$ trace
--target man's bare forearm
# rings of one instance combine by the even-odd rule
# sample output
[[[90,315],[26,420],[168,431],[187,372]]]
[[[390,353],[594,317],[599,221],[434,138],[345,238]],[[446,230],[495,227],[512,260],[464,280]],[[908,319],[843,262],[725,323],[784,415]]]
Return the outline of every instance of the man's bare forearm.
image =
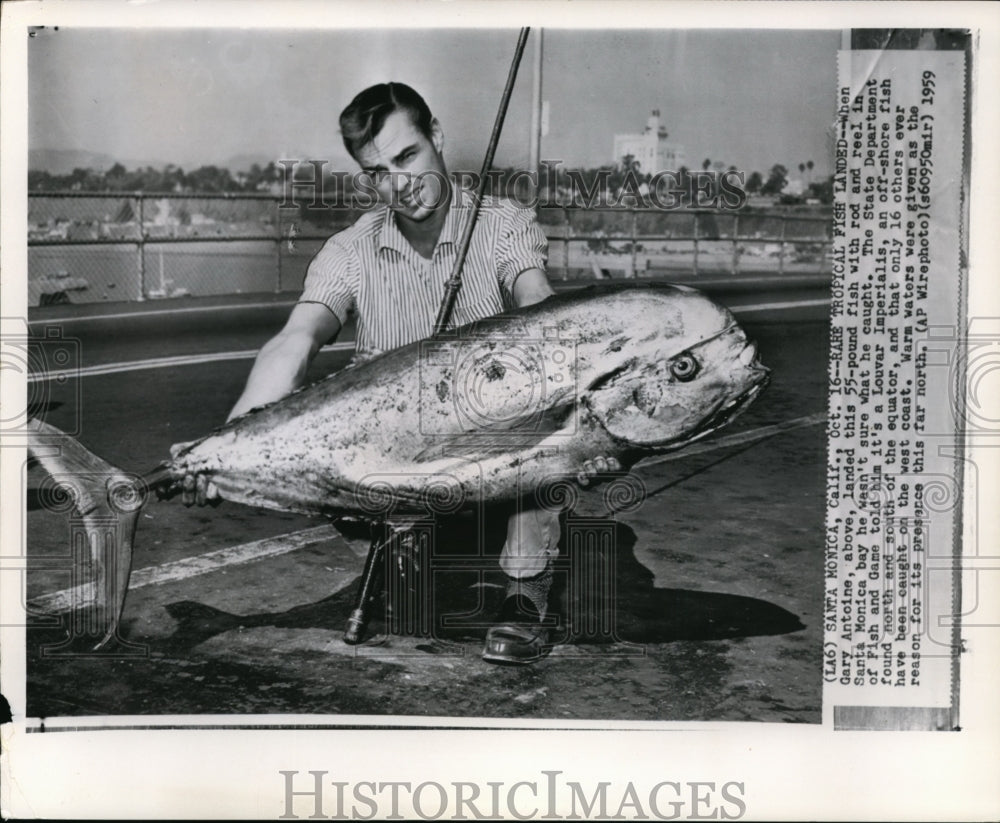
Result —
[[[341,328],[340,320],[326,306],[315,303],[299,303],[294,307],[284,328],[261,348],[242,394],[230,413],[229,420],[241,415],[256,407],[277,401],[303,385],[309,364],[323,343],[335,339]]]
[[[255,408],[278,400],[288,395],[303,384],[308,366],[319,347],[312,337],[303,333],[287,333],[283,332],[266,343],[259,352],[242,394],[230,413],[228,419],[233,419]]]

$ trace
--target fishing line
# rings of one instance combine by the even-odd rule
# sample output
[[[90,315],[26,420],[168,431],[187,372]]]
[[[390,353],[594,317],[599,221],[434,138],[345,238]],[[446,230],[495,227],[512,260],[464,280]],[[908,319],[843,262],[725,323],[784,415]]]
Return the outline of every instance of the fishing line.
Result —
[[[644,495],[642,500],[646,501],[667,490],[699,475],[718,465],[727,461],[772,438],[766,437],[752,442],[702,466],[698,469],[674,479]],[[620,512],[613,507],[609,507],[600,517],[609,517]],[[780,432],[776,432],[771,437],[777,436]]]

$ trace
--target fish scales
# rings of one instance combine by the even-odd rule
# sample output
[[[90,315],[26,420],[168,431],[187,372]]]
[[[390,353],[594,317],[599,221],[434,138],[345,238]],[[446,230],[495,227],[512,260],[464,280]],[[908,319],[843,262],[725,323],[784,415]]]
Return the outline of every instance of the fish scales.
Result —
[[[646,452],[676,447],[725,402],[754,388],[764,372],[755,361],[750,369],[736,359],[747,341],[729,313],[697,292],[675,288],[628,288],[604,293],[583,290],[459,329],[445,338],[416,342],[334,375],[284,399],[238,419],[179,453],[167,466],[177,477],[204,473],[216,484],[223,498],[246,504],[313,514],[373,514],[391,504],[394,513],[426,512],[429,501],[456,506],[514,498],[550,479],[577,473],[588,458],[604,455],[631,464]],[[692,383],[682,383],[664,371],[664,364],[704,341],[718,349],[722,363],[702,364],[702,375]],[[659,420],[653,413],[666,391],[671,420]]]

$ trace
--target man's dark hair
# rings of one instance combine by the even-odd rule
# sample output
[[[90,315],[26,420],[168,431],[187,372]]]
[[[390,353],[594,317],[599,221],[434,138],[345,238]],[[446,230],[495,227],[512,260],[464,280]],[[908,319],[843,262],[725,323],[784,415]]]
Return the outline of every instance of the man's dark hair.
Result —
[[[374,85],[360,92],[342,112],[339,119],[340,128],[345,147],[352,156],[356,157],[356,151],[374,139],[381,130],[388,116],[398,110],[407,111],[415,127],[430,140],[433,117],[429,108],[419,93],[406,84],[395,82]]]

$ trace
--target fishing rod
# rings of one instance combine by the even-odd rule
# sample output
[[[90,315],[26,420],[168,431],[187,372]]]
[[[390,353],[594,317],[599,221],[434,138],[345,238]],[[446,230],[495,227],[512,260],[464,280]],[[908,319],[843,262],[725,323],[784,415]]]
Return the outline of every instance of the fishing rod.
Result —
[[[472,207],[472,211],[461,238],[455,263],[451,275],[445,284],[445,292],[436,318],[433,335],[438,336],[445,330],[451,315],[457,296],[462,284],[462,272],[483,197],[488,173],[492,165],[496,148],[499,140],[519,66],[526,44],[530,28],[523,27],[520,33],[488,145]]]

